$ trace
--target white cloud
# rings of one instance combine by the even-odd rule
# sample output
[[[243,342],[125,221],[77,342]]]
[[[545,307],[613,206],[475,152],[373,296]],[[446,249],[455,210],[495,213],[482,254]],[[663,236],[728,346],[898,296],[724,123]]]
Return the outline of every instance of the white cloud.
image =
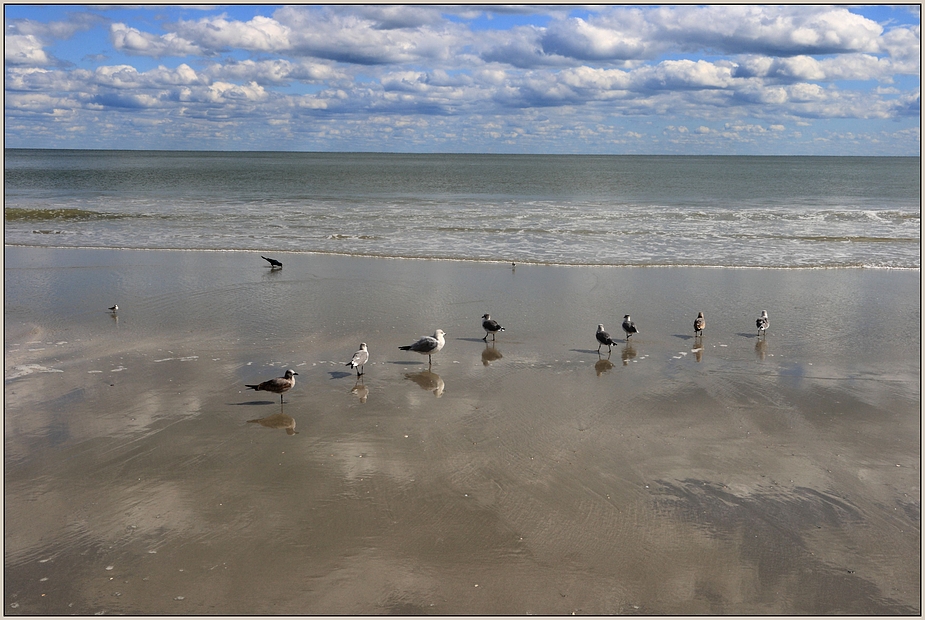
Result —
[[[579,19],[569,7],[329,6],[306,5],[277,8],[269,15],[248,16],[241,10],[207,8],[200,18],[161,20],[162,32],[152,33],[151,19],[108,24],[109,48],[88,50],[80,59],[55,60],[55,42],[103,22],[100,18],[78,18],[46,23],[10,19],[5,40],[8,120],[19,114],[51,116],[73,105],[73,126],[95,127],[80,110],[104,110],[146,123],[156,119],[165,130],[181,118],[185,128],[210,136],[209,123],[251,124],[305,136],[304,116],[324,125],[315,135],[358,137],[365,119],[378,118],[375,134],[397,136],[420,130],[414,141],[438,134],[468,141],[475,125],[481,140],[493,135],[500,141],[577,140],[597,149],[604,141],[663,140],[668,134],[679,140],[708,142],[721,133],[745,139],[784,134],[784,128],[822,119],[917,119],[919,90],[906,76],[919,74],[919,26],[879,24],[844,7],[734,5],[584,8]],[[466,22],[482,13],[508,10],[534,16],[535,24],[498,29]],[[647,134],[640,123],[663,116],[671,119],[671,132]],[[156,67],[118,54],[161,59]],[[748,120],[724,127],[732,118]]]
[[[45,51],[41,42],[36,36],[29,34],[27,35],[6,35],[4,43],[5,63],[10,66],[41,66],[49,64],[51,60]]]
[[[275,19],[262,16],[257,16],[246,22],[229,20],[223,16],[203,18],[195,21],[180,21],[176,26],[178,35],[189,41],[195,41],[200,48],[215,51],[224,51],[232,49],[265,52],[282,52],[291,49],[290,37],[292,30]]]
[[[160,36],[142,32],[136,28],[130,27],[122,23],[115,23],[110,26],[110,38],[116,50],[132,55],[140,55],[157,57],[199,55],[203,53],[200,47],[174,33],[170,33]]]

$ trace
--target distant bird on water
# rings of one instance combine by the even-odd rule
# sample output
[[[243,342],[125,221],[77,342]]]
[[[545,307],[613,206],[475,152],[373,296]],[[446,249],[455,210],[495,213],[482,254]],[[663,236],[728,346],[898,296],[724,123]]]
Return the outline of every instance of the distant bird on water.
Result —
[[[599,324],[597,328],[596,338],[600,344],[599,345],[598,351],[600,354],[600,347],[605,344],[608,346],[608,352],[610,352],[613,345],[617,344],[612,338],[608,332],[603,329],[603,324]]]
[[[283,402],[283,393],[290,390],[296,383],[294,376],[299,374],[291,370],[286,370],[284,377],[274,378],[263,382],[257,385],[246,384],[246,387],[259,391],[267,391],[280,394],[281,405]]]
[[[113,306],[108,308],[109,311],[114,314],[115,313],[119,310],[117,303]]]
[[[703,330],[705,326],[705,319],[703,315],[703,312],[699,312],[697,317],[694,321],[694,325],[695,335],[702,335]]]
[[[766,332],[769,326],[769,318],[766,310],[762,310],[761,315],[756,321],[756,326],[758,330],[758,335],[760,336],[762,332]]]
[[[350,362],[346,363],[346,366],[357,369],[357,378],[364,374],[363,367],[369,359],[369,355],[368,348],[366,343],[361,343],[358,349],[354,354]]]
[[[428,336],[421,337],[418,341],[410,345],[398,347],[400,350],[413,351],[428,356],[429,364],[432,363],[431,355],[438,352],[445,346],[445,333],[442,329],[437,329],[432,337]]]
[[[263,256],[260,257],[267,261],[268,261],[272,269],[280,269],[284,266],[280,261],[270,258]]]
[[[498,332],[505,331],[505,328],[501,326],[498,322],[490,318],[490,314],[486,313],[481,318],[483,319],[482,326],[486,332],[486,336],[482,340],[487,342],[487,336],[491,333],[494,342],[495,338],[495,334]]]
[[[631,320],[630,315],[625,315],[622,327],[628,339],[635,333],[639,333],[636,327],[634,322]]]

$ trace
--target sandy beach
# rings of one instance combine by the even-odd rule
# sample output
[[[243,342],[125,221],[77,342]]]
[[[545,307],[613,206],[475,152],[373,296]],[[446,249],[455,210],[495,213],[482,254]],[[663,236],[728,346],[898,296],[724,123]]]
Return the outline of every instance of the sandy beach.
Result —
[[[4,610],[7,615],[178,614],[658,614],[921,614],[920,272],[854,269],[784,270],[645,267],[576,267],[268,253],[285,264],[273,272],[258,253],[5,247]],[[398,349],[439,328],[446,332],[446,347],[432,359]],[[298,371],[296,386],[283,396],[244,388],[284,373]],[[362,341],[371,355],[361,380],[345,364]],[[488,311],[506,329],[485,344],[480,317]],[[594,333],[601,322],[618,344],[599,356]],[[769,312],[771,329],[760,339],[754,326],[761,309]],[[640,332],[627,342],[619,323],[630,313]],[[692,324],[699,310],[707,317],[704,336],[695,339]]]

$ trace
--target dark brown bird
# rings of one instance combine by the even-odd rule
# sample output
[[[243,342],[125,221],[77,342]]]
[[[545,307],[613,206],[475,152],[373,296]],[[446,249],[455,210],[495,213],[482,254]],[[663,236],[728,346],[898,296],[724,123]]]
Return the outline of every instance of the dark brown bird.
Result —
[[[697,317],[694,321],[694,325],[695,335],[699,335],[702,336],[702,333],[705,326],[705,320],[703,314],[703,312],[699,312]]]
[[[267,261],[268,261],[272,269],[280,269],[284,266],[280,261],[270,258],[263,256],[260,257]]]
[[[246,384],[246,387],[259,391],[268,391],[279,394],[281,403],[283,403],[283,393],[290,390],[296,383],[294,376],[299,374],[291,370],[287,370],[284,376],[268,380],[256,385]]]

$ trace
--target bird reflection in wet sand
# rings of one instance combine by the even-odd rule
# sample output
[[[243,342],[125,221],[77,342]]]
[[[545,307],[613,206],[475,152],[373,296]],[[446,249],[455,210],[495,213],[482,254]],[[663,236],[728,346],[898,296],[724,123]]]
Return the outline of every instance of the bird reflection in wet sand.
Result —
[[[503,356],[500,350],[496,349],[493,342],[492,344],[486,346],[486,347],[481,354],[481,358],[483,365],[488,366],[492,362],[501,359]]]
[[[441,377],[430,370],[426,370],[419,373],[408,373],[404,377],[416,383],[423,389],[431,391],[439,398],[443,393],[445,389],[445,384]]]
[[[755,350],[758,360],[764,360],[767,354],[768,349],[768,345],[766,339],[760,338],[756,341]]]
[[[702,344],[693,348],[692,351],[694,354],[696,362],[701,362],[703,354],[704,348]]]
[[[249,423],[256,423],[268,428],[277,429],[284,429],[288,435],[298,434],[298,431],[295,430],[296,422],[292,417],[282,413],[278,413],[266,417],[246,421]]]
[[[614,367],[614,364],[610,361],[609,356],[606,358],[602,358],[598,360],[595,364],[595,369],[597,376],[600,376]]]
[[[358,397],[361,403],[366,403],[368,398],[369,391],[368,387],[363,384],[362,379],[358,379],[356,385],[351,389],[351,393]]]
[[[621,358],[624,365],[628,365],[628,362],[637,356],[637,352],[634,345],[633,345],[628,342],[623,348],[621,352]]]

